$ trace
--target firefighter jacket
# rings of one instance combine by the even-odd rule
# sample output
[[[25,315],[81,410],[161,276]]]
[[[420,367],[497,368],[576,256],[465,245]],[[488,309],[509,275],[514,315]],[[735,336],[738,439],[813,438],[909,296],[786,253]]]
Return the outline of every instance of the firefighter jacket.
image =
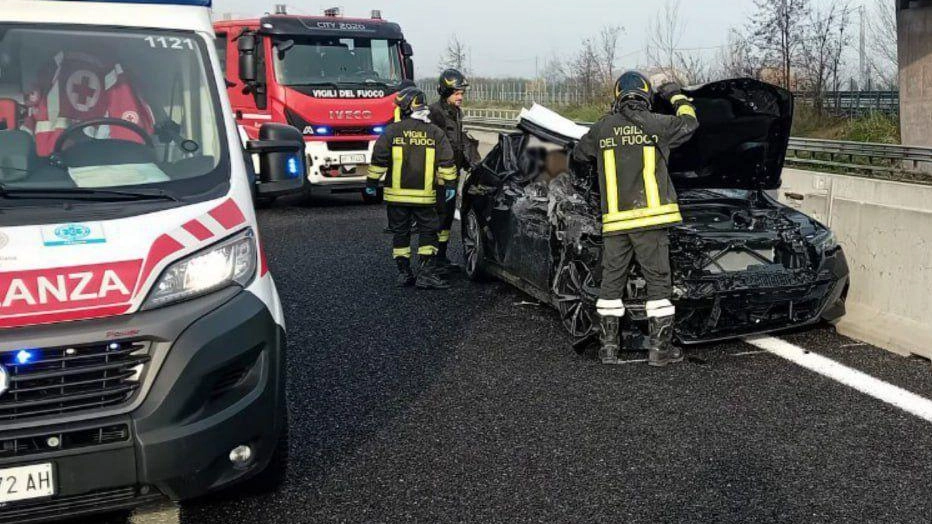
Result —
[[[406,118],[387,127],[383,135],[375,142],[367,183],[369,187],[377,186],[381,177],[385,177],[384,200],[390,203],[405,205],[436,205],[437,201],[436,186],[455,184],[457,174],[453,159],[453,152],[448,139],[441,129],[430,123],[414,118]]]
[[[672,101],[676,110],[676,116],[651,113],[646,104],[632,101],[623,104],[618,112],[604,117],[594,125],[574,148],[573,159],[580,162],[597,162],[601,196],[602,226],[604,235],[623,234],[667,227],[682,221],[675,191],[669,175],[667,163],[670,151],[689,140],[699,125],[694,108],[685,96],[677,94]]]
[[[463,117],[461,109],[442,100],[440,100],[429,106],[430,112],[430,120],[443,130],[450,142],[454,155],[454,161],[458,170],[463,169],[468,167],[468,157],[466,152],[468,140],[467,136],[463,128]]]

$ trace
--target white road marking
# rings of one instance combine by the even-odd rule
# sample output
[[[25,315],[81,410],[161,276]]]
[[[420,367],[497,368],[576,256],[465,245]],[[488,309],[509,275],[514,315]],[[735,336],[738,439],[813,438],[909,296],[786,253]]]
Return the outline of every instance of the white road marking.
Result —
[[[180,511],[177,505],[166,501],[165,503],[155,504],[138,508],[134,511],[129,520],[130,524],[178,524],[180,521]]]
[[[815,372],[853,388],[865,394],[892,405],[932,423],[932,400],[925,398],[827,358],[785,341],[773,337],[763,336],[744,339],[746,342]]]
[[[759,351],[751,351],[734,353],[731,355],[736,357],[740,356],[750,356],[764,354],[770,353],[769,352],[765,350],[761,350]]]

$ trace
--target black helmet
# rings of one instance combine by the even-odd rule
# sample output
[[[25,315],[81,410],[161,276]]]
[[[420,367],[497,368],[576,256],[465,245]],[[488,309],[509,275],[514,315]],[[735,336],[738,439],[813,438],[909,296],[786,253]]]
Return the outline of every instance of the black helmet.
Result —
[[[395,99],[395,105],[400,109],[402,116],[407,116],[418,110],[427,109],[426,97],[425,93],[416,87],[407,87],[398,92]]]
[[[650,105],[653,99],[653,90],[649,79],[644,75],[636,71],[627,71],[620,76],[617,80],[614,88],[615,102],[616,106],[622,102],[628,100],[639,100],[645,102]]]
[[[455,69],[447,69],[441,73],[438,82],[438,93],[444,100],[458,90],[464,90],[469,87],[469,85],[464,75],[459,71]]]

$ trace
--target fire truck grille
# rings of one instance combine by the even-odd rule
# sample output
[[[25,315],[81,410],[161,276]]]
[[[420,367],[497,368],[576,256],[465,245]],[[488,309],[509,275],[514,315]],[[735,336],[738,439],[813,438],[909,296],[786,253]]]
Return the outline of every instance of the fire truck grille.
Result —
[[[66,414],[121,405],[131,400],[138,390],[149,358],[149,343],[144,341],[126,341],[122,342],[104,342],[86,345],[36,349],[25,349],[0,354],[0,364],[5,370],[7,377],[7,391],[0,391],[0,422]]]

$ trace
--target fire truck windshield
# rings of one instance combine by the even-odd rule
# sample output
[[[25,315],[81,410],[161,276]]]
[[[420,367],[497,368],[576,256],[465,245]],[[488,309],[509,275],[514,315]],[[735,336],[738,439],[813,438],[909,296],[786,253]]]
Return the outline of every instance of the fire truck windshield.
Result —
[[[382,39],[315,37],[296,37],[292,39],[293,46],[276,46],[275,67],[276,78],[279,84],[290,86],[302,86],[324,84],[383,84],[390,86],[399,84],[402,79],[402,72],[400,42]]]
[[[0,179],[5,195],[22,194],[38,195],[42,190],[59,195],[108,194],[113,197],[153,191],[182,198],[211,192],[229,180],[223,135],[217,116],[221,114],[217,89],[206,60],[206,43],[194,33],[140,30],[60,28],[18,25],[0,25]]]

